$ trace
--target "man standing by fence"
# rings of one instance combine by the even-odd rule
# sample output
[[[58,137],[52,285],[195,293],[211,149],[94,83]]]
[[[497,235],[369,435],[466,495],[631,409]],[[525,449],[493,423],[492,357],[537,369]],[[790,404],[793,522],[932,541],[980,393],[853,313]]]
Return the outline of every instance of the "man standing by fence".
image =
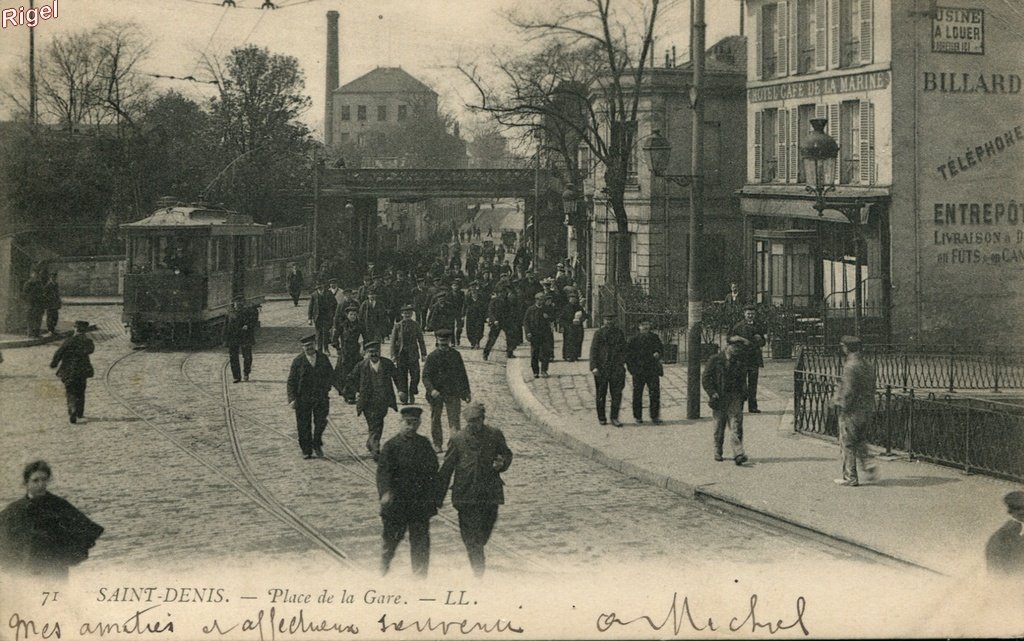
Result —
[[[723,450],[725,431],[729,427],[731,445],[735,465],[741,465],[748,460],[743,447],[743,404],[747,397],[746,378],[746,363],[741,351],[747,344],[747,340],[739,336],[730,336],[724,352],[717,353],[710,358],[705,368],[702,378],[702,385],[709,396],[709,405],[712,409],[715,422],[714,441],[714,461],[723,461]]]
[[[834,481],[839,485],[855,487],[859,484],[857,465],[859,461],[869,482],[877,478],[876,467],[866,446],[866,432],[874,409],[875,393],[875,372],[871,365],[861,357],[861,340],[853,336],[843,336],[840,341],[845,358],[842,377],[835,395],[834,404],[838,409],[839,436],[842,458],[843,477]]]
[[[757,394],[759,370],[764,367],[762,348],[765,344],[767,332],[763,325],[757,318],[757,313],[755,305],[746,305],[743,310],[743,319],[731,328],[730,336],[740,336],[746,340],[741,356],[745,362],[746,368],[747,405],[750,413],[759,413]]]

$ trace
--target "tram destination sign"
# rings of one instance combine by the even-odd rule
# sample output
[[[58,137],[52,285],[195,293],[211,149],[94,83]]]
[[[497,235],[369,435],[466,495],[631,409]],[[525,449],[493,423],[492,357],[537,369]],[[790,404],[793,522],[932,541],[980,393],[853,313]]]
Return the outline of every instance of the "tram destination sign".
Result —
[[[984,10],[972,8],[947,8],[937,7],[932,19],[932,52],[939,53],[971,54],[984,55]]]

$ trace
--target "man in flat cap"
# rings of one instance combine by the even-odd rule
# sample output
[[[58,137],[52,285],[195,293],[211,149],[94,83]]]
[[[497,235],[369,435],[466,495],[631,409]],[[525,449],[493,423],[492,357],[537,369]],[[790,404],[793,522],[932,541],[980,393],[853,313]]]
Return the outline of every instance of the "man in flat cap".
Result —
[[[513,455],[501,430],[485,425],[485,407],[477,401],[466,406],[467,428],[453,436],[439,473],[441,504],[451,483],[452,505],[458,511],[460,531],[474,574],[481,577],[485,570],[485,548],[497,519],[499,505],[504,503],[503,484],[500,474],[509,468]]]
[[[1009,513],[1010,519],[989,538],[985,549],[987,569],[990,573],[998,576],[1024,578],[1024,491],[1011,491],[1004,496],[1003,500]]]
[[[660,424],[660,378],[663,374],[663,367],[661,360],[663,345],[659,336],[651,331],[652,324],[650,319],[644,318],[639,321],[639,333],[628,340],[626,364],[632,378],[632,407],[633,415],[637,423],[643,423],[643,394],[646,386],[649,396],[649,415],[653,423]]]
[[[394,386],[400,384],[396,367],[392,361],[380,356],[380,342],[370,341],[364,344],[366,358],[357,364],[352,374],[353,379],[357,382],[358,395],[356,404],[357,416],[361,414],[365,417],[368,430],[367,448],[375,460],[379,459],[380,445],[386,415],[389,408],[397,411],[397,405]]]
[[[255,342],[256,316],[256,309],[246,306],[244,296],[235,296],[225,322],[223,334],[223,341],[229,352],[229,361],[234,383],[239,383],[243,376],[245,381],[249,380],[253,362],[252,349]],[[242,361],[241,368],[239,361],[240,354]]]
[[[446,410],[450,432],[450,437],[460,430],[461,401],[471,401],[471,391],[467,373],[460,353],[451,346],[452,334],[451,329],[441,329],[435,333],[438,343],[436,349],[427,356],[422,375],[428,402],[431,408],[431,437],[436,450],[443,451],[443,432],[441,422],[441,412]]]
[[[379,298],[380,290],[375,286],[368,290],[367,299],[361,304],[358,315],[367,339],[374,341],[382,341],[385,334],[390,335],[390,330],[392,323],[385,305]]]
[[[56,376],[64,383],[69,422],[73,424],[84,415],[87,379],[95,375],[89,356],[95,349],[94,341],[85,334],[89,328],[89,322],[81,320],[74,321],[75,333],[64,341],[55,353],[50,364],[50,368],[57,368]]]
[[[554,340],[552,326],[553,317],[546,302],[546,294],[539,291],[535,296],[535,303],[527,309],[523,319],[523,331],[531,347],[531,368],[535,379],[541,376],[547,379],[549,364],[553,352]]]
[[[380,502],[380,514],[383,522],[381,568],[382,574],[387,574],[397,547],[408,529],[413,573],[424,577],[428,571],[430,546],[429,519],[437,513],[438,460],[429,440],[416,432],[421,424],[422,408],[414,406],[406,406],[400,409],[403,424],[400,432],[385,443],[380,452],[376,476]]]
[[[875,405],[875,371],[871,364],[862,357],[862,344],[860,338],[853,336],[843,336],[840,341],[844,359],[842,378],[836,390],[833,403],[838,409],[839,434],[842,462],[842,478],[834,481],[839,485],[855,487],[859,484],[857,465],[859,461],[868,482],[877,479],[876,466],[866,444],[867,430]]]
[[[347,307],[338,309],[334,320],[332,333],[334,345],[338,352],[338,356],[334,370],[334,387],[347,403],[354,404],[356,393],[354,382],[351,376],[354,368],[363,359],[361,343],[368,340],[362,325],[358,318],[358,307],[352,302]]]
[[[715,422],[714,439],[714,461],[723,461],[724,435],[728,426],[734,463],[739,466],[748,460],[743,447],[743,406],[747,396],[746,362],[743,356],[743,350],[748,346],[747,339],[736,335],[729,337],[725,350],[714,355],[709,359],[702,376],[702,384],[709,397],[709,402]]]
[[[292,299],[295,307],[298,306],[301,294],[304,284],[304,278],[302,272],[299,270],[297,264],[290,264],[290,270],[287,276],[287,290],[289,295]]]
[[[305,459],[312,459],[314,454],[318,457],[323,457],[322,435],[326,427],[329,410],[329,394],[334,378],[334,373],[329,358],[317,349],[316,343],[317,339],[316,335],[310,335],[300,340],[302,351],[292,362],[287,380],[287,399],[290,407],[295,411],[299,445]]]
[[[397,368],[399,397],[403,404],[415,404],[415,395],[419,393],[420,371],[420,361],[425,359],[427,352],[422,329],[414,318],[415,307],[411,304],[405,304],[401,310],[401,319],[394,325],[391,336],[391,357]]]
[[[308,322],[315,327],[315,348],[325,354],[329,354],[330,335],[337,307],[337,300],[334,295],[327,290],[323,281],[318,281],[315,289],[311,295],[308,307]]]
[[[756,305],[746,305],[743,310],[743,319],[734,325],[731,329],[729,336],[739,336],[747,340],[740,355],[746,364],[747,387],[747,407],[750,413],[761,413],[758,407],[757,392],[759,373],[759,369],[764,367],[762,348],[766,342],[767,330],[757,317]]]
[[[478,349],[483,336],[487,315],[488,301],[481,293],[477,281],[470,282],[469,291],[464,306],[466,335],[471,348]]]
[[[623,389],[625,385],[625,363],[627,342],[624,333],[616,324],[617,319],[615,314],[605,314],[602,319],[602,325],[593,336],[589,358],[590,368],[595,380],[597,417],[601,425],[606,425],[606,400],[609,390],[611,391],[611,421],[614,426],[622,427],[619,417]]]

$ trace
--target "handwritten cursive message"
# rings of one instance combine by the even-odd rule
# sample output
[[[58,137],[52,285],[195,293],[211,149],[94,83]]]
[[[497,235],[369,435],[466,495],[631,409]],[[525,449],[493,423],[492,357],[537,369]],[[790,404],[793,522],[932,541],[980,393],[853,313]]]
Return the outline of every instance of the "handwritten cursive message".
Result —
[[[753,593],[743,614],[727,617],[728,625],[724,626],[712,617],[695,616],[688,597],[683,595],[681,602],[676,591],[664,616],[658,623],[656,615],[642,614],[633,618],[623,619],[615,612],[605,612],[598,615],[595,623],[598,631],[604,633],[616,626],[624,627],[633,625],[646,626],[655,631],[670,630],[676,636],[686,627],[697,632],[723,632],[739,633],[744,632],[757,633],[766,632],[773,634],[799,627],[805,637],[810,634],[804,622],[806,600],[802,595],[795,599],[795,616],[791,619],[768,617],[758,614],[758,595]]]

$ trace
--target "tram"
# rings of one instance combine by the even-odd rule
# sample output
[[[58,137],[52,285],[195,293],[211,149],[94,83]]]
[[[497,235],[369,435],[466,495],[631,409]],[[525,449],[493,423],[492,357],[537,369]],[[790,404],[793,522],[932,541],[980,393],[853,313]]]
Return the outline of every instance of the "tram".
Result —
[[[190,344],[218,340],[233,298],[241,295],[249,306],[260,306],[263,301],[263,242],[267,226],[254,223],[251,216],[197,204],[163,206],[146,219],[121,225],[126,239],[126,271],[124,279],[123,310],[122,320],[129,329],[131,342],[140,343],[156,340]]]

